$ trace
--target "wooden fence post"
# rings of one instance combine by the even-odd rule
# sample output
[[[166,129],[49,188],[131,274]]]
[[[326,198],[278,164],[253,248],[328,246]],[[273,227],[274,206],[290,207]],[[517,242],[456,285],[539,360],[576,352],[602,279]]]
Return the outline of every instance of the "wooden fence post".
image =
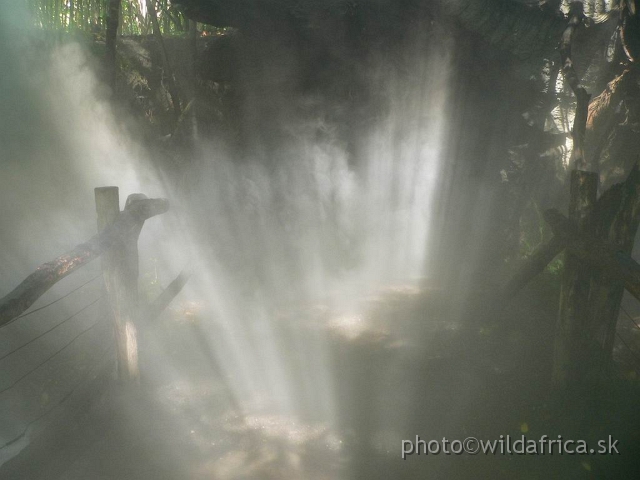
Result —
[[[139,382],[137,331],[136,327],[138,311],[138,259],[137,242],[143,221],[137,225],[103,254],[102,263],[103,275],[114,323],[117,354],[117,362],[118,376],[121,380]],[[100,187],[95,189],[95,197],[99,232],[115,221],[120,213],[118,187]],[[138,197],[131,195],[127,201],[127,205]]]
[[[619,258],[631,257],[637,231],[640,224],[640,172],[636,163],[625,182],[613,187],[603,195],[596,211],[594,230],[596,237],[605,242],[616,252]],[[590,292],[588,308],[590,334],[593,341],[593,351],[592,374],[599,382],[610,374],[613,350],[616,334],[616,327],[625,287],[638,299],[638,290],[629,289],[627,282],[594,275]],[[625,261],[629,266],[633,260]]]

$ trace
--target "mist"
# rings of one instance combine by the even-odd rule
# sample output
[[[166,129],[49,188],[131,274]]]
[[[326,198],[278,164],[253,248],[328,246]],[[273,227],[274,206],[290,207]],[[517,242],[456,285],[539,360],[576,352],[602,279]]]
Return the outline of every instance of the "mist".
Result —
[[[549,55],[533,59],[490,42],[480,23],[471,26],[457,5],[389,5],[382,1],[322,10],[302,2],[292,15],[248,5],[209,11],[202,1],[157,3],[165,43],[161,50],[149,27],[147,4],[123,1],[114,86],[103,58],[110,45],[102,20],[83,33],[73,2],[60,3],[62,27],[46,25],[47,10],[36,3],[0,6],[0,296],[6,295],[41,265],[86,242],[97,233],[95,187],[118,186],[121,211],[129,194],[169,199],[169,211],[145,220],[137,244],[139,271],[135,326],[140,378],[128,383],[122,376],[117,317],[106,254],[56,283],[23,314],[0,324],[0,472],[1,478],[226,479],[485,478],[624,478],[635,467],[609,459],[521,456],[418,454],[419,440],[519,438],[523,435],[599,435],[610,430],[632,446],[632,434],[620,424],[598,419],[594,427],[581,423],[596,401],[562,415],[566,397],[553,393],[554,339],[564,256],[554,261],[520,293],[500,298],[501,287],[554,235],[540,213],[549,208],[567,209],[575,107]],[[189,279],[158,318],[144,318],[146,310],[181,271]],[[629,372],[629,358],[613,349],[617,371]],[[545,94],[561,99],[546,114]],[[549,18],[563,26],[569,9]],[[602,409],[610,414],[627,408],[622,403]],[[585,10],[593,18],[613,7]],[[226,23],[206,25],[216,15]],[[180,100],[170,85],[180,85]],[[183,111],[172,118],[177,102]]]

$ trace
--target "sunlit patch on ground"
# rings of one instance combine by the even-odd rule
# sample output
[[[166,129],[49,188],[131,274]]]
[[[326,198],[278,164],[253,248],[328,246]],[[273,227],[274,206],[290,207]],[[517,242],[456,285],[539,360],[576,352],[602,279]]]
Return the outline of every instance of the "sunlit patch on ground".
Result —
[[[204,307],[204,303],[199,301],[182,301],[178,307],[174,309],[174,313],[173,317],[176,322],[183,323],[194,323],[198,321],[199,317],[202,313]]]
[[[166,408],[182,419],[180,437],[198,452],[198,461],[191,462],[191,479],[332,479],[347,478],[353,455],[352,448],[359,443],[358,424],[346,424],[336,431],[324,420],[302,420],[294,415],[275,411],[269,407],[275,404],[270,395],[278,392],[256,392],[253,399],[243,398],[240,411],[224,404],[224,386],[215,384],[215,380],[204,378],[194,379],[179,378],[157,391]],[[395,284],[378,290],[357,302],[358,307],[349,311],[341,310],[331,302],[285,308],[272,312],[272,321],[286,332],[295,329],[303,339],[311,337],[328,341],[332,360],[322,367],[332,370],[330,374],[336,382],[346,381],[344,388],[353,381],[350,376],[358,373],[333,372],[333,368],[347,361],[366,369],[366,362],[372,361],[371,353],[405,346],[408,338],[393,331],[393,326],[422,320],[415,315],[413,305],[422,301],[424,295],[430,296],[433,292],[412,284]],[[385,429],[375,433],[370,442],[372,449],[385,456],[392,455],[399,442],[399,434]],[[203,304],[184,305],[182,315],[193,318],[201,315]],[[288,347],[286,342],[278,346],[285,351]],[[350,403],[339,407],[348,410]]]
[[[228,412],[218,417],[205,414],[196,419],[193,427],[181,437],[199,452],[199,461],[192,462],[190,479],[216,479],[220,480],[243,479],[280,479],[289,478],[296,479],[309,478],[313,479],[338,478],[341,461],[342,440],[324,424],[318,423],[312,424],[301,422],[289,416],[272,414],[243,416],[233,412]],[[179,394],[171,397],[179,402],[175,409],[189,411],[188,401]],[[195,397],[202,393],[197,388],[189,392]],[[187,388],[183,385],[174,390],[186,392]],[[324,465],[322,469],[311,467],[319,464]]]
[[[330,320],[327,325],[328,330],[335,335],[346,337],[345,338],[352,341],[364,334],[370,327],[362,315],[353,314],[355,315],[347,315],[339,316]]]
[[[190,453],[188,479],[310,479],[339,479],[346,463],[342,449],[343,443],[339,434],[331,430],[327,423],[316,421],[302,421],[291,415],[274,413],[269,407],[273,400],[267,392],[252,399],[243,399],[240,411],[229,404],[224,386],[211,377],[178,377],[155,390],[155,396],[162,409],[171,414],[174,424],[171,430],[158,424],[157,428],[173,432],[171,442],[179,442]]]
[[[211,397],[217,393],[214,385],[209,382],[202,382],[196,383],[192,381],[184,380],[176,381],[171,384],[165,385],[158,389],[158,397],[162,403],[174,409],[188,406],[195,399],[199,399]]]
[[[293,418],[280,415],[248,415],[242,419],[239,423],[230,423],[224,426],[228,431],[239,432],[260,432],[261,435],[267,438],[271,438],[294,445],[301,445],[317,439],[327,434],[328,430],[327,426],[322,424],[310,425],[297,421]]]
[[[397,297],[404,298],[421,294],[423,290],[419,285],[413,284],[393,284],[395,285],[390,285],[380,288],[375,292],[366,297],[367,302],[388,302],[390,298]]]
[[[224,426],[225,430],[233,435],[236,440],[231,448],[198,466],[193,472],[193,478],[213,478],[222,480],[241,479],[306,479],[338,479],[344,462],[340,462],[342,442],[337,435],[331,433],[326,425],[316,424],[312,425],[301,423],[289,417],[273,415],[257,415],[235,420]],[[319,464],[324,468],[317,468]]]

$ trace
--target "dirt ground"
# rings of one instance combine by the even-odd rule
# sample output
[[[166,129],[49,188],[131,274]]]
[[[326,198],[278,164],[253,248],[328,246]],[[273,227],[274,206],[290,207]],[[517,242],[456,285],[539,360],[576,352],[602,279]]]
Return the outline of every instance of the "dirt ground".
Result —
[[[549,337],[541,333],[554,322],[554,309],[531,308],[539,299],[539,292],[524,293],[519,301],[498,315],[513,319],[514,328],[499,336],[489,327],[473,328],[451,321],[457,310],[438,289],[396,285],[367,298],[368,310],[361,316],[342,315],[323,305],[286,308],[275,317],[281,349],[295,338],[322,335],[329,345],[329,363],[337,415],[332,423],[310,412],[305,418],[286,416],[235,398],[218,366],[199,345],[198,318],[180,318],[174,312],[148,334],[156,336],[155,349],[143,353],[145,363],[169,356],[140,387],[123,388],[112,380],[110,366],[93,380],[95,388],[65,421],[58,422],[0,469],[2,479],[56,480],[237,479],[388,479],[392,478],[465,479],[631,478],[633,450],[638,448],[637,429],[628,426],[639,418],[635,410],[616,407],[616,415],[601,415],[595,423],[559,417],[548,401]],[[566,438],[579,433],[597,438],[607,432],[620,436],[623,454],[617,457],[490,455],[413,455],[401,460],[402,439],[463,439],[469,436],[495,440],[501,435],[541,437],[561,434]],[[315,382],[303,365],[292,365],[289,373],[301,383]],[[628,385],[619,388],[626,396]]]

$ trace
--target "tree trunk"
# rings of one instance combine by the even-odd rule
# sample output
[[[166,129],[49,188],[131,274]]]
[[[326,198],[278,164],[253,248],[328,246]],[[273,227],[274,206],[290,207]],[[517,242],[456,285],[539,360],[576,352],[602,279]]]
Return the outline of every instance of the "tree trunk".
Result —
[[[106,74],[107,82],[114,92],[115,91],[116,85],[117,69],[116,54],[117,36],[121,6],[121,0],[109,0],[106,27],[106,51],[105,60]]]
[[[575,382],[579,382],[582,376],[581,367],[585,360],[585,342],[587,311],[591,273],[591,268],[575,255],[568,250],[565,255],[564,269],[562,279],[559,312],[554,349],[553,383],[562,390]],[[571,174],[571,196],[569,210],[569,218],[583,231],[588,231],[590,214],[596,201],[598,178],[596,173],[573,170]]]
[[[623,184],[617,185],[608,191],[598,203],[595,218],[594,232],[597,238],[602,240],[619,252],[630,255],[632,250],[640,218],[640,173],[636,166]],[[593,378],[601,378],[610,368],[617,321],[625,285],[621,282],[611,282],[600,276],[593,276],[588,307],[588,315],[589,335],[593,343],[591,368]]]
[[[138,238],[145,220],[141,220],[121,238],[104,253],[102,260],[103,275],[113,319],[116,343],[118,378],[124,381],[139,382],[138,344],[137,331],[139,310],[138,287],[139,263],[137,246]],[[120,213],[118,187],[95,188],[95,194],[99,233],[117,220]],[[131,207],[132,202],[140,198],[140,195],[131,195],[127,200],[126,209]]]
[[[178,93],[177,83],[169,61],[168,54],[161,32],[154,3],[152,0],[146,0],[148,14],[151,19],[153,27],[153,33],[160,47],[163,61],[163,66],[168,85],[168,89],[175,115],[176,125],[179,121],[182,113],[179,94]]]
[[[597,202],[591,214],[589,224],[579,227],[576,221],[570,221],[553,209],[544,213],[545,219],[552,229],[555,235],[567,250],[561,297],[561,305],[556,339],[554,363],[554,382],[561,388],[573,385],[582,391],[596,387],[606,378],[610,366],[621,300],[625,289],[640,300],[640,266],[630,255],[640,220],[640,173],[636,166],[626,181],[611,188]],[[571,195],[575,199],[575,187]]]

